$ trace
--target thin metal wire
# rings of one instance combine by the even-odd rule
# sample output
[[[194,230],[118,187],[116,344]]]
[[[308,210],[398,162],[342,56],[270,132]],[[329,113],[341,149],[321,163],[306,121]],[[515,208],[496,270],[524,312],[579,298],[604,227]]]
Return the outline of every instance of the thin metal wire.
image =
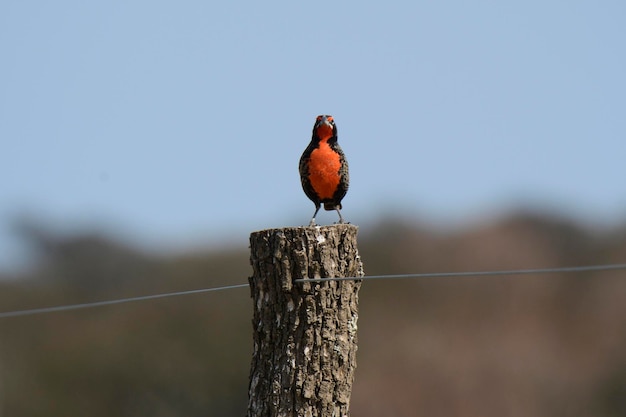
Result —
[[[626,269],[626,264],[609,264],[603,265],[569,267],[487,271],[461,272],[427,273],[399,274],[391,275],[374,275],[359,277],[310,278],[296,279],[295,282],[307,282],[312,283],[334,281],[379,279],[433,278],[440,277],[466,277],[489,276],[524,275],[546,273],[583,272],[617,270]],[[67,311],[126,303],[138,301],[151,300],[171,297],[220,291],[248,287],[248,284],[236,284],[234,285],[194,290],[159,294],[95,302],[13,311],[0,313],[0,319],[39,314]]]
[[[131,302],[157,299],[171,297],[212,292],[239,288],[248,287],[248,284],[237,284],[234,285],[219,287],[184,291],[135,297],[95,302],[42,308],[14,311],[0,313],[0,319],[14,317],[66,311],[112,305]]]
[[[542,268],[536,269],[503,270],[495,271],[459,272],[429,273],[398,274],[394,275],[374,275],[359,277],[342,277],[320,278],[308,278],[296,279],[295,282],[318,282],[375,279],[394,279],[417,278],[452,277],[466,277],[489,276],[521,275],[547,273],[580,272],[617,270],[626,269],[626,264],[609,264],[607,265],[581,266],[575,267]]]

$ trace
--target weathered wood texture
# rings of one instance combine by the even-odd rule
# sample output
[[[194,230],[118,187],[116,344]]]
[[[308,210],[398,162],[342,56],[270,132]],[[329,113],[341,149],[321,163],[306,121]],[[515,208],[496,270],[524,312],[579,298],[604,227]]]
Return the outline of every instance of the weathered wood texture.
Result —
[[[341,224],[332,226],[273,229],[252,233],[250,238],[253,275],[250,279],[251,293],[254,302],[253,329],[254,348],[250,375],[248,417],[296,416],[319,417],[335,417],[348,416],[350,395],[356,366],[358,297],[361,281],[348,281],[313,283],[293,283],[296,278],[363,276],[363,269],[356,245],[357,226]]]

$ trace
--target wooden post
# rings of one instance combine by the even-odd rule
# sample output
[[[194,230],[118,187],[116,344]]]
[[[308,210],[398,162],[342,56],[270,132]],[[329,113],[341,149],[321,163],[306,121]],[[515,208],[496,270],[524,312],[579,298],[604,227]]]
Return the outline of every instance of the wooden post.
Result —
[[[356,364],[358,303],[358,293],[361,281],[343,281],[312,283],[294,283],[294,279],[305,278],[363,276],[363,269],[356,245],[357,226],[340,224],[331,226],[272,229],[252,233],[250,237],[253,274],[250,278],[251,294],[254,302],[253,331],[254,348],[250,375],[248,417],[296,416],[321,417],[348,417],[349,403]]]

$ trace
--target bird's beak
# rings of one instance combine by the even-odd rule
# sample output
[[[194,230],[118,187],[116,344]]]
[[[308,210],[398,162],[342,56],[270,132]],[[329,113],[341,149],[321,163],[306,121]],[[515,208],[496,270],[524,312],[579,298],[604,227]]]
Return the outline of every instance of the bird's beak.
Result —
[[[320,127],[324,125],[331,127],[332,127],[331,123],[330,122],[326,116],[324,116],[317,122],[316,127],[316,128]]]
[[[329,117],[325,115],[319,118],[315,125],[314,131],[317,137],[321,140],[327,140],[333,136],[334,132],[334,126],[332,121],[332,117],[333,116]]]

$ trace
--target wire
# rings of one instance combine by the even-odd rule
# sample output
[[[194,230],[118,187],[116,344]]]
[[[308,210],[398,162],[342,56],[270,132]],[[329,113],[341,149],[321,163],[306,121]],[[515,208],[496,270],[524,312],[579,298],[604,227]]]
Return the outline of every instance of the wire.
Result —
[[[374,275],[359,277],[343,277],[321,278],[308,278],[296,279],[295,282],[318,282],[337,281],[356,280],[379,279],[425,278],[444,277],[466,277],[489,276],[521,275],[545,273],[580,272],[617,270],[626,269],[626,264],[609,264],[605,265],[586,266],[570,267],[549,268],[531,269],[508,270],[490,271],[462,272],[426,273],[401,274],[393,275]]]
[[[170,297],[219,291],[247,287],[250,285],[246,284],[237,284],[234,285],[219,287],[184,291],[151,295],[103,301],[70,305],[14,311],[0,313],[0,319],[14,317],[65,311],[75,310],[95,307],[112,305],[138,301],[151,300]]]
[[[440,277],[466,277],[520,275],[547,273],[580,272],[617,270],[626,269],[626,264],[608,264],[603,265],[551,268],[508,270],[465,272],[423,273],[388,275],[374,275],[358,277],[309,278],[298,279],[294,282],[307,282],[312,283],[332,281],[362,280],[375,279],[433,278]],[[0,319],[31,315],[67,311],[126,303],[138,301],[151,300],[177,296],[205,293],[248,287],[248,284],[235,284],[235,285],[168,293],[86,303],[6,312],[0,313]]]

